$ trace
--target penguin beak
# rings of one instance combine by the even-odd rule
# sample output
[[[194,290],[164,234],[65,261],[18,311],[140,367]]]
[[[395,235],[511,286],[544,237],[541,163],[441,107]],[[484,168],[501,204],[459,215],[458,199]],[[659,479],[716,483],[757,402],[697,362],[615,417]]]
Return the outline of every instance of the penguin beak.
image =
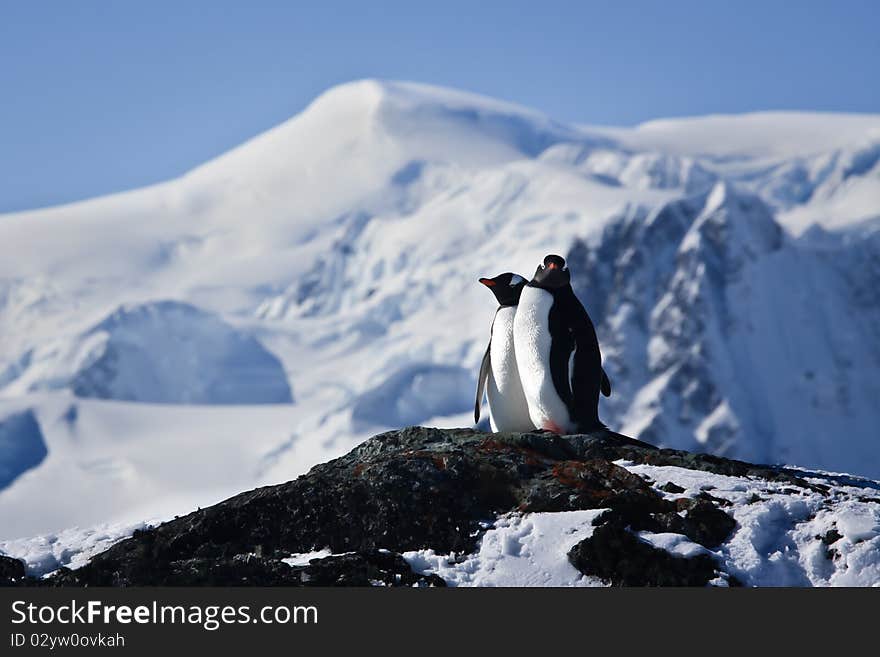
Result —
[[[548,269],[554,269],[552,270],[558,269],[558,267],[556,263],[552,262],[550,262],[547,266]]]
[[[480,277],[479,282],[488,287],[493,287],[497,284],[494,280],[486,278],[481,278]]]

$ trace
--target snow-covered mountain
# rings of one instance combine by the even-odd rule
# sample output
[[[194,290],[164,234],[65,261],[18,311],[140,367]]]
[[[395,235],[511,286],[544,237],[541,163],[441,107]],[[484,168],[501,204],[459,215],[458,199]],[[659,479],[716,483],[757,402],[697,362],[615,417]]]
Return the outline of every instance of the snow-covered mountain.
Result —
[[[69,389],[76,397],[179,404],[247,404],[292,402],[290,387],[281,363],[254,338],[229,326],[213,315],[182,302],[162,301],[122,307],[84,333],[54,341],[28,351],[6,371],[7,391],[12,394],[44,389]]]
[[[0,493],[0,539],[106,522],[134,522],[181,513],[255,485],[287,480],[384,428],[405,424],[468,425],[475,378],[495,306],[476,278],[509,270],[529,275],[547,252],[568,256],[577,290],[595,319],[615,394],[601,406],[607,424],[655,443],[749,459],[880,476],[877,401],[880,389],[880,115],[773,113],[654,121],[631,129],[566,125],[524,108],[479,96],[417,84],[366,80],[330,89],[293,119],[169,183],[61,207],[0,216],[0,436],[27,425],[27,444],[46,447],[39,459],[0,454],[0,471],[9,483]]]

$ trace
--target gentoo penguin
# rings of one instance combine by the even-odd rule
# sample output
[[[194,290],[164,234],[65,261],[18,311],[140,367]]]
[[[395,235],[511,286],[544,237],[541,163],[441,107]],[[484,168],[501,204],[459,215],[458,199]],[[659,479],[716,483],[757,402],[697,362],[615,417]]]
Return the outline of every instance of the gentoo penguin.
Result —
[[[514,352],[513,335],[514,319],[521,293],[526,284],[525,277],[512,273],[505,273],[492,278],[482,278],[478,280],[493,292],[499,304],[490,330],[490,341],[483,358],[478,381],[474,415],[475,423],[479,421],[482,400],[485,390],[488,400],[491,427],[494,432],[501,431],[527,432],[536,429],[531,421],[526,400],[521,385]]]
[[[529,415],[536,428],[559,433],[590,432],[604,427],[598,416],[599,391],[610,397],[611,385],[602,367],[600,350],[592,321],[570,286],[570,274],[563,258],[557,255],[548,255],[537,269],[534,277],[523,290],[514,320],[514,344],[518,368],[529,409]]]

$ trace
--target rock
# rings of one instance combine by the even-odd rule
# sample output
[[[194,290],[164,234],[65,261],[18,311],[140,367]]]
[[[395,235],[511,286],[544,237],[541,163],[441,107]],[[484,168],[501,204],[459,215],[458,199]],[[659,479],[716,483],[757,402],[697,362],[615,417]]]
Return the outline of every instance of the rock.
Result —
[[[620,523],[607,522],[595,529],[592,536],[575,545],[568,553],[569,560],[580,572],[610,581],[613,586],[704,586],[717,575],[715,561],[707,555],[686,558],[674,556],[641,540]]]
[[[699,499],[711,502],[720,506],[727,507],[732,506],[732,503],[728,500],[714,496],[702,490],[697,496],[697,499]]]
[[[641,541],[634,532],[676,532],[709,549],[724,543],[737,523],[717,505],[723,501],[715,498],[668,500],[641,477],[614,463],[621,458],[636,464],[676,465],[725,474],[735,472],[797,486],[811,486],[783,469],[661,449],[609,431],[570,436],[535,433],[488,434],[468,429],[444,430],[412,427],[377,435],[338,459],[319,465],[294,481],[245,492],[218,504],[139,532],[91,559],[90,563],[75,571],[62,569],[40,585],[122,586],[139,585],[340,585],[443,586],[440,577],[413,573],[401,553],[429,548],[439,554],[475,552],[484,532],[500,514],[512,512],[546,512],[607,509],[598,519],[594,535],[571,549],[570,562],[582,571],[621,585],[703,585],[717,576],[718,566],[708,554],[685,560]],[[326,548],[334,554],[302,566],[289,566],[283,558]]]
[[[414,573],[407,562],[399,554],[378,550],[372,550],[363,552],[328,557],[314,560],[308,566],[292,568],[305,586],[395,586],[446,587],[445,581],[437,575],[422,575]]]
[[[370,550],[315,559],[305,566],[291,566],[278,559],[261,557],[253,554],[241,554],[218,558],[191,558],[174,561],[161,571],[150,573],[137,573],[133,575],[141,581],[148,579],[153,585],[198,586],[439,586],[445,586],[445,582],[437,576],[416,574],[399,554],[377,550]],[[127,584],[129,580],[118,577],[116,573],[104,571],[88,572],[61,569],[51,577],[51,584],[61,586],[78,585],[115,586]]]
[[[664,514],[658,521],[665,531],[684,534],[693,541],[709,548],[715,548],[726,540],[733,532],[736,527],[736,521],[729,515],[708,501],[699,500],[688,500],[684,507],[684,517],[678,513]]]
[[[24,563],[17,559],[4,555],[0,555],[0,586],[9,586],[22,583],[25,578],[26,571]]]
[[[833,528],[826,532],[824,536],[820,535],[815,538],[819,539],[825,546],[831,545],[839,540],[844,537],[837,530],[836,528]]]

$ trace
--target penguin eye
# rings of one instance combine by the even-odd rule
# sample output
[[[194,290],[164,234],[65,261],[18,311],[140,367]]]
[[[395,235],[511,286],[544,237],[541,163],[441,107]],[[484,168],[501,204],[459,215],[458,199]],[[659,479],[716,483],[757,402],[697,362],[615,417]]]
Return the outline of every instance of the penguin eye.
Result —
[[[545,269],[545,265],[542,263],[541,265],[540,263],[540,268],[543,269]]]
[[[562,269],[563,271],[567,271],[568,269],[567,265],[564,265]]]

